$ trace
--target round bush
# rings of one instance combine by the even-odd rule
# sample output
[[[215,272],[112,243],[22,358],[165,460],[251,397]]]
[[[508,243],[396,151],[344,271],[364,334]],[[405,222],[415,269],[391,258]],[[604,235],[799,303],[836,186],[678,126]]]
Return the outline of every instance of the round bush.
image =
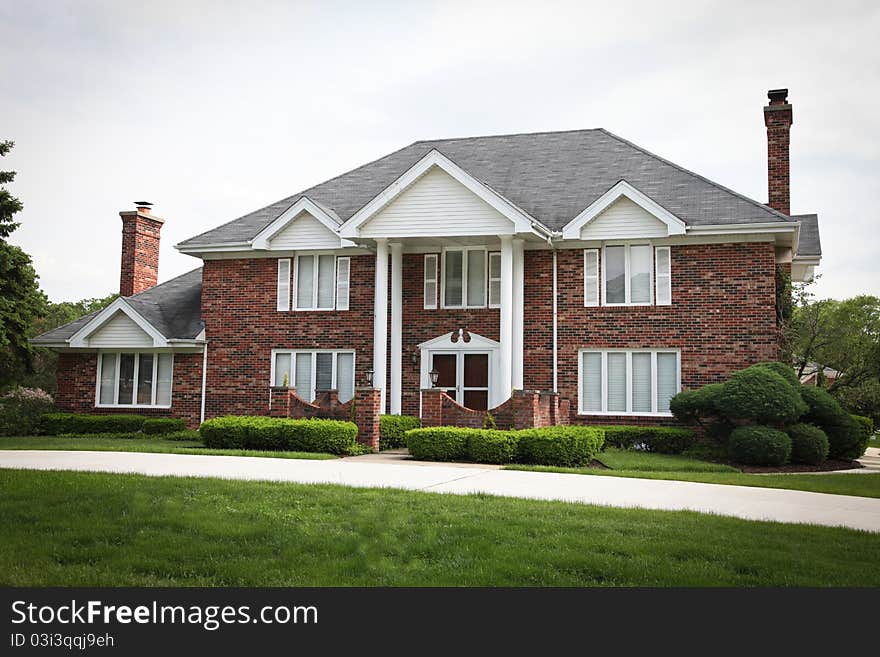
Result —
[[[728,446],[731,458],[736,462],[750,465],[773,466],[783,465],[789,460],[792,449],[792,441],[786,433],[769,427],[756,425],[738,427],[731,433]]]
[[[467,443],[467,452],[469,460],[479,463],[503,464],[512,462],[516,458],[518,446],[518,437],[517,432],[493,430],[473,430],[468,434]]]
[[[696,422],[703,418],[714,416],[718,414],[717,399],[722,390],[723,384],[719,383],[705,385],[696,389],[683,391],[672,397],[670,401],[670,410],[679,421],[686,422]]]
[[[679,454],[692,446],[694,442],[694,432],[688,429],[669,427],[647,427],[618,425],[594,427],[604,431],[604,445],[626,449],[631,449],[636,447],[651,452],[670,454]]]
[[[53,397],[41,389],[18,387],[0,397],[0,435],[32,435],[39,429],[42,416],[54,409]]]
[[[800,383],[796,372],[794,368],[784,363],[776,361],[771,362],[761,362],[751,367],[758,368],[764,368],[774,372],[781,376],[791,385],[796,388],[800,387]]]
[[[796,389],[781,375],[765,367],[751,367],[732,374],[731,378],[723,384],[722,388],[715,401],[720,414],[729,419],[745,419],[768,424],[783,425],[792,423],[807,411],[807,407]]]
[[[408,430],[421,427],[421,422],[418,417],[401,415],[382,415],[380,418],[380,450],[383,450],[402,447],[406,447],[406,441],[405,434]]]
[[[829,450],[829,441],[824,431],[813,425],[802,423],[789,427],[787,431],[792,443],[791,462],[796,463],[816,465],[823,463],[827,458]]]
[[[829,458],[834,459],[850,460],[858,458],[863,454],[867,446],[869,438],[861,427],[826,390],[813,386],[801,386],[800,391],[801,396],[808,406],[808,410],[802,419],[803,421],[817,426],[825,432],[829,441]]]
[[[418,460],[443,461],[451,461],[464,460],[467,455],[468,433],[473,430],[451,427],[432,427],[428,428],[413,429],[406,432],[407,445],[411,456]]]

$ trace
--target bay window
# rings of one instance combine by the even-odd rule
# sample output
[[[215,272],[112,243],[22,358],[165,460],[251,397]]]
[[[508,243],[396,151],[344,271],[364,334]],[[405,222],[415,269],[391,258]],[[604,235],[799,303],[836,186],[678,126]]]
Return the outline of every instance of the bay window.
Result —
[[[579,357],[579,414],[637,415],[669,415],[669,399],[680,391],[680,352],[671,350],[581,350]]]
[[[173,357],[171,353],[136,352],[101,352],[98,357],[97,374],[97,406],[167,407],[171,406],[171,396]]]
[[[318,390],[337,390],[340,402],[347,402],[354,397],[354,351],[302,350],[273,350],[271,385],[294,387],[299,397],[309,402],[314,402]]]

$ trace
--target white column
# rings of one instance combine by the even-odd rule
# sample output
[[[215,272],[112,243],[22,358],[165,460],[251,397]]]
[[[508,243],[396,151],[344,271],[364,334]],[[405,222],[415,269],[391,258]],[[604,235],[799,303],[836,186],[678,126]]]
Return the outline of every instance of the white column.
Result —
[[[500,380],[498,386],[498,399],[499,403],[504,401],[510,397],[512,388],[512,361],[513,325],[513,252],[512,237],[508,235],[501,235],[501,297],[500,320]]]
[[[391,253],[391,352],[390,371],[391,389],[390,410],[391,414],[401,414],[402,380],[402,243],[390,243]]]
[[[376,238],[377,248],[376,252],[374,309],[373,362],[373,387],[381,390],[381,409],[384,414],[386,406],[387,332],[388,306],[387,300],[388,292],[387,288],[388,270],[388,249],[387,238]]]
[[[524,320],[524,239],[515,238],[513,242],[513,288],[512,297],[513,319],[512,358],[511,364],[512,372],[512,388],[523,390]]]

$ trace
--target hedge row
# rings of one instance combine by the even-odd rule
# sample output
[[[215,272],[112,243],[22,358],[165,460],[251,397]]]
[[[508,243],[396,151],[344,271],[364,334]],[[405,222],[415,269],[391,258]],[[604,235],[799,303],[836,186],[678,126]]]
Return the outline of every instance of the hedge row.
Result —
[[[208,448],[229,449],[249,449],[256,450],[321,452],[337,454],[351,454],[360,452],[356,439],[358,428],[353,422],[319,419],[290,419],[255,416],[226,416],[208,420],[201,425],[199,432],[204,443]]]
[[[379,449],[383,450],[402,447],[406,447],[406,440],[405,435],[408,430],[418,428],[422,425],[419,417],[400,415],[382,415],[380,418],[380,438]]]
[[[96,415],[68,413],[49,413],[42,416],[40,423],[40,431],[45,434],[52,435],[68,434],[131,433],[141,432],[147,419],[143,416],[126,414]]]
[[[695,439],[694,432],[688,429],[667,427],[613,426],[598,426],[604,431],[605,439],[605,445],[626,449],[639,449],[651,452],[670,454],[680,454],[694,445]]]
[[[604,445],[604,432],[599,427],[557,426],[547,428],[512,431],[450,427],[435,427],[409,430],[405,434],[410,453],[415,459],[437,461],[466,461],[501,464],[514,462],[574,467],[588,465]]]

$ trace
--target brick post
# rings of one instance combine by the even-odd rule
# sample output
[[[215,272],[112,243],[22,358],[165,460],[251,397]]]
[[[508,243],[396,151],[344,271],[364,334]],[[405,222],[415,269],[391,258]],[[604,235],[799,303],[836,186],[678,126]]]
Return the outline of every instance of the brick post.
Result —
[[[558,417],[557,422],[560,425],[570,425],[570,399],[559,397]]]
[[[379,451],[379,432],[381,408],[381,390],[372,388],[356,388],[354,401],[355,407],[355,422],[358,427],[358,442],[371,448],[375,451]]]
[[[421,389],[421,416],[422,426],[443,426],[443,421],[442,400],[443,390],[435,388]]]
[[[289,417],[290,411],[290,395],[291,391],[289,388],[272,386],[270,389],[269,416],[274,417]]]
[[[513,429],[524,429],[536,427],[536,420],[538,416],[539,396],[539,392],[532,390],[514,390],[512,395],[513,399]]]

